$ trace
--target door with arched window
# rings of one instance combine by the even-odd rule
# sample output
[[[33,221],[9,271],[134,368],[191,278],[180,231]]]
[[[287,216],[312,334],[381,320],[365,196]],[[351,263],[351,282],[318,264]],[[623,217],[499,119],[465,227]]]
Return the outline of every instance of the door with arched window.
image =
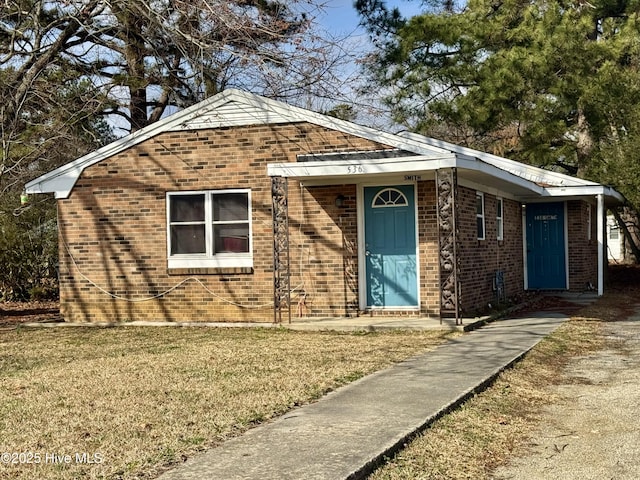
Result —
[[[418,295],[416,253],[415,197],[413,185],[364,187],[364,228],[366,299],[367,307],[414,307],[418,305]]]

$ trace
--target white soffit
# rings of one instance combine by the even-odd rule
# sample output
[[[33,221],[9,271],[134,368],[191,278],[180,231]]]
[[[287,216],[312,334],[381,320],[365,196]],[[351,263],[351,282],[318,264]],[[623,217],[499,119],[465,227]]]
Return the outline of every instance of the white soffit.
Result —
[[[416,141],[421,141],[428,145],[455,152],[459,154],[478,158],[499,168],[536,183],[550,185],[558,187],[563,186],[575,186],[600,185],[597,183],[581,179],[560,173],[546,170],[509,159],[469,148],[460,146],[440,140],[409,132],[403,132],[398,135],[406,138],[410,138]]]

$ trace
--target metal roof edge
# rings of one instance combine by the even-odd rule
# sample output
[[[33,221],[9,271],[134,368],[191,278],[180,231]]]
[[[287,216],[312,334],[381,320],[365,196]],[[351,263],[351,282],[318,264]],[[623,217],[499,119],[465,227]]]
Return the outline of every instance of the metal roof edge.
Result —
[[[56,193],[56,198],[67,198],[80,175],[86,168],[123,151],[168,130],[174,125],[184,122],[188,117],[196,115],[203,108],[210,109],[228,102],[233,96],[234,91],[225,91],[221,93],[178,112],[126,136],[116,140],[102,147],[57,168],[26,183],[25,188],[26,193]],[[62,189],[42,188],[43,184],[49,184],[56,187],[62,187]]]

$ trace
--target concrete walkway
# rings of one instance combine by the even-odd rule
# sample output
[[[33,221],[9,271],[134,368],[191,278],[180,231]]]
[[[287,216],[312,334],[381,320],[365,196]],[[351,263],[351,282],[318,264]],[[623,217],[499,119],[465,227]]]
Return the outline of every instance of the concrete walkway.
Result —
[[[488,384],[503,370],[518,360],[537,343],[567,319],[565,315],[543,312],[522,318],[497,321],[465,334],[438,347],[387,369],[368,376],[330,393],[317,402],[294,410],[272,422],[257,427],[234,439],[191,459],[159,477],[163,480],[210,479],[224,480],[241,479],[287,479],[296,480],[361,478],[372,471],[383,458],[399,450],[408,439],[428,426],[436,419]]]

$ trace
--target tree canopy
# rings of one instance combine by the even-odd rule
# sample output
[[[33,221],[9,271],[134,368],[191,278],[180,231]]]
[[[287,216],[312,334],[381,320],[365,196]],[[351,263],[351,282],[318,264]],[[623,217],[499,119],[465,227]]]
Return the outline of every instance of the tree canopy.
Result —
[[[373,88],[383,87],[396,122],[411,130],[517,159],[539,166],[556,169],[616,187],[638,211],[640,204],[640,15],[640,3],[636,0],[593,0],[589,2],[572,0],[471,0],[463,5],[453,2],[423,2],[425,12],[412,18],[403,18],[396,9],[387,9],[382,0],[357,0],[356,6],[377,47],[367,62]]]
[[[7,88],[12,93],[5,111],[10,118],[28,91],[34,79],[48,71],[57,70],[66,78],[84,78],[95,86],[96,100],[127,120],[133,130],[143,127],[161,117],[169,105],[180,107],[188,106],[231,85],[249,88],[277,91],[318,81],[318,72],[309,71],[309,64],[322,62],[323,57],[308,37],[311,23],[306,11],[311,9],[313,2],[304,0],[285,2],[274,0],[145,0],[133,2],[122,0],[76,0],[61,2],[41,0],[7,0],[0,16],[0,67],[14,66],[18,74]],[[278,70],[286,70],[289,76],[286,82],[281,81]]]
[[[634,137],[640,103],[640,22],[638,1],[600,0],[591,3],[559,0],[472,0],[456,13],[450,8],[428,8],[424,14],[406,20],[390,9],[382,16],[380,0],[359,0],[357,4],[364,22],[380,47],[371,58],[369,66],[377,87],[382,85],[388,89],[387,102],[392,106],[396,121],[415,131],[443,136],[459,143],[477,146],[543,166],[561,166],[572,173],[605,175],[602,165],[621,159],[611,150]],[[601,181],[614,180],[605,176]]]
[[[0,10],[0,239],[0,250],[16,252],[12,262],[19,262],[22,255],[20,239],[38,239],[32,232],[34,223],[50,225],[55,216],[54,202],[37,200],[25,206],[20,206],[19,195],[26,181],[99,147],[113,139],[115,128],[130,132],[143,128],[175,110],[190,106],[228,87],[235,87],[278,98],[299,99],[335,97],[345,83],[337,80],[341,65],[350,61],[343,44],[314,28],[314,18],[323,8],[323,0],[66,0],[4,0]],[[6,290],[0,271],[0,299]],[[55,234],[55,227],[37,230]],[[12,289],[23,296],[27,288]]]

